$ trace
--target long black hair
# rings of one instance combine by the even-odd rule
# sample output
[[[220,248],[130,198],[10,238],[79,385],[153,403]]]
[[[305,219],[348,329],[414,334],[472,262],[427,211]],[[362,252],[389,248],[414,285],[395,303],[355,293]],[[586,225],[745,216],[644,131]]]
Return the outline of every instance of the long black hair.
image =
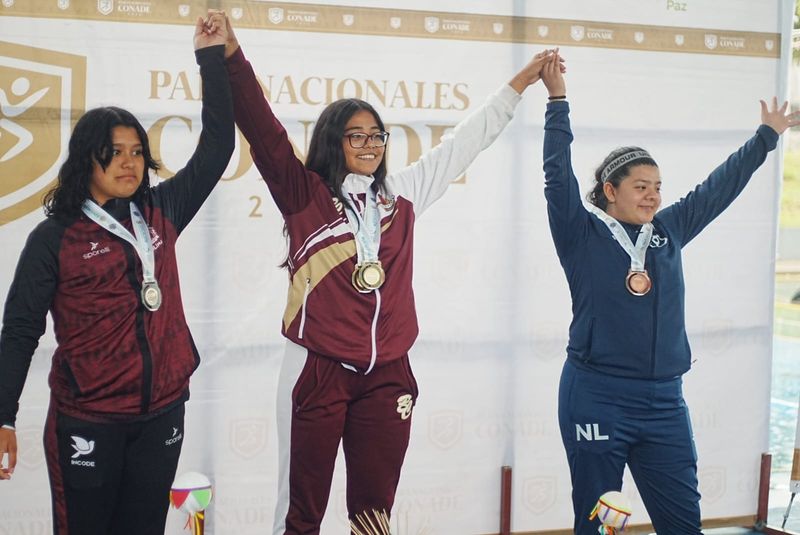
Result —
[[[342,187],[345,178],[349,172],[346,165],[342,142],[346,125],[353,115],[359,111],[365,110],[372,114],[381,131],[385,131],[385,126],[377,112],[370,104],[362,100],[354,98],[336,100],[325,108],[319,117],[313,131],[306,159],[306,168],[320,175],[331,191],[332,195],[337,197],[344,203],[349,202],[343,194]],[[373,176],[374,181],[371,187],[377,194],[383,186],[387,172],[386,167],[386,159],[384,155]]]
[[[58,181],[55,187],[44,195],[44,208],[47,216],[74,216],[80,213],[83,202],[91,197],[89,186],[93,175],[95,161],[105,170],[110,163],[113,156],[113,145],[112,134],[115,127],[131,127],[135,129],[141,142],[145,167],[141,184],[131,198],[139,204],[150,191],[149,170],[158,171],[159,165],[152,157],[146,131],[135,117],[129,111],[116,107],[99,107],[86,112],[77,122],[70,138],[68,156],[58,172]]]
[[[625,154],[636,151],[640,151],[647,152],[642,148],[634,146],[627,146],[618,148],[609,153],[604,160],[595,171],[595,181],[592,190],[586,194],[587,201],[605,211],[607,210],[608,200],[603,190],[604,183],[601,176],[603,171],[612,161]],[[605,182],[611,183],[615,188],[619,187],[619,184],[630,175],[631,168],[640,165],[648,165],[658,167],[656,161],[650,157],[642,157],[629,161],[613,170],[607,178]]]

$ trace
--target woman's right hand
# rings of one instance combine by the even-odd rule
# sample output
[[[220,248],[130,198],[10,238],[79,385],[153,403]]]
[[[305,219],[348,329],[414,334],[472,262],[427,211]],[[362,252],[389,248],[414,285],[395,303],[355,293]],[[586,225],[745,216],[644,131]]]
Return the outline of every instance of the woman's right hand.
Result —
[[[208,14],[207,21],[211,21],[212,18],[220,21],[224,20],[227,37],[225,44],[225,50],[224,55],[226,59],[232,56],[240,46],[234,32],[229,18],[225,12],[220,10],[215,10],[209,9]]]
[[[561,67],[561,59],[557,48],[547,62],[542,68],[541,73],[541,79],[548,91],[549,97],[561,97],[566,96],[566,86]]]
[[[0,428],[0,480],[7,480],[11,478],[15,468],[17,460],[17,450],[16,431],[5,428]],[[4,456],[8,455],[8,460],[7,465],[4,465]]]

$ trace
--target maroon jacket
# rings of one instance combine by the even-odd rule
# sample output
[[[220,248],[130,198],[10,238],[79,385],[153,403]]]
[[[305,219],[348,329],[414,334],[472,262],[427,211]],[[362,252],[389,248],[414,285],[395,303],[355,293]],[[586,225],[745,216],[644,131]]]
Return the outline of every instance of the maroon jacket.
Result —
[[[163,293],[162,306],[153,313],[145,309],[140,298],[142,276],[141,261],[131,245],[82,215],[67,220],[51,215],[32,231],[20,258],[7,299],[0,338],[0,424],[14,424],[20,396],[32,356],[45,329],[48,309],[52,314],[57,344],[49,379],[53,399],[61,412],[98,421],[147,419],[188,399],[189,377],[200,361],[185,319],[181,300],[175,250],[176,240],[215,186],[227,165],[234,147],[234,128],[230,89],[221,45],[198,50],[196,55],[203,81],[202,133],[197,148],[186,166],[171,179],[151,188],[139,206],[150,230],[155,252],[156,278]],[[108,202],[102,207],[131,230],[128,199],[117,199]]]
[[[345,216],[336,203],[322,177],[307,169],[295,155],[285,130],[269,107],[250,64],[240,49],[227,60],[234,100],[236,123],[249,143],[254,160],[285,220],[288,232],[290,284],[282,331],[287,338],[307,348],[363,370],[387,363],[406,354],[417,337],[418,329],[412,286],[413,235],[416,218],[445,192],[449,184],[459,176],[482,150],[494,140],[513,116],[513,110],[521,97],[506,84],[443,138],[440,144],[409,166],[387,175],[379,209],[381,220],[381,237],[379,257],[387,278],[379,290],[366,294],[358,293],[351,283],[357,256],[354,236]],[[342,186],[353,205],[361,206],[373,178],[349,173]]]

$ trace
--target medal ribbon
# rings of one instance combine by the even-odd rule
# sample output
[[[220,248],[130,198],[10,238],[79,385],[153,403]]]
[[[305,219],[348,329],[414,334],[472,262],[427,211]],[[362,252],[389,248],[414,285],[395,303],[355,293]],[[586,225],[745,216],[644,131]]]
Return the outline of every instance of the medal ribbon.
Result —
[[[135,233],[135,237],[118,221],[95,203],[94,201],[87,199],[81,207],[84,214],[106,230],[130,243],[134,248],[141,261],[143,274],[143,283],[156,283],[154,251],[149,230],[137,206],[133,202],[129,203],[132,225]]]
[[[364,214],[363,218],[357,209],[353,209],[349,203],[345,203],[345,212],[352,231],[355,237],[358,264],[369,262],[378,262],[378,255],[380,244],[380,217],[377,200],[377,194],[369,186],[366,192]],[[373,369],[377,358],[376,334],[378,315],[380,310],[381,296],[380,291],[375,287],[376,302],[375,311],[371,327],[371,343],[372,349],[370,363],[365,375]]]
[[[636,271],[640,272],[644,271],[646,252],[652,236],[654,228],[651,222],[644,224],[639,232],[635,246],[620,222],[601,209],[593,205],[588,205],[588,209],[598,217],[609,229],[615,239],[626,252],[629,256],[631,260],[631,271]]]
[[[363,218],[358,210],[354,210],[349,203],[345,203],[345,211],[352,231],[355,237],[358,263],[361,264],[365,262],[377,262],[380,243],[380,217],[379,213],[376,193],[371,188],[367,188],[366,199]]]

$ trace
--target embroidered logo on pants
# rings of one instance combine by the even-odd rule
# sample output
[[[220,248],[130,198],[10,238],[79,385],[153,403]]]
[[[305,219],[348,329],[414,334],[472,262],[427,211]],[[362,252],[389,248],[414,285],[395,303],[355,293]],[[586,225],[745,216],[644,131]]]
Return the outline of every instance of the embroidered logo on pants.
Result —
[[[172,433],[172,437],[165,440],[165,445],[170,446],[183,439],[182,432],[179,433],[179,428],[175,427],[172,427],[173,432]]]
[[[406,394],[401,396],[397,400],[397,407],[396,411],[400,414],[402,420],[406,420],[410,417],[412,410],[413,402],[411,394]]]
[[[576,424],[577,441],[579,442],[583,439],[589,441],[604,441],[609,440],[609,436],[601,433],[600,431],[599,424],[595,423],[593,424],[586,424],[583,426],[580,424]]]
[[[95,467],[95,461],[82,460],[76,458],[83,456],[87,456],[94,452],[95,442],[76,435],[71,436],[73,442],[72,447],[75,451],[70,460],[71,465],[87,467]]]

